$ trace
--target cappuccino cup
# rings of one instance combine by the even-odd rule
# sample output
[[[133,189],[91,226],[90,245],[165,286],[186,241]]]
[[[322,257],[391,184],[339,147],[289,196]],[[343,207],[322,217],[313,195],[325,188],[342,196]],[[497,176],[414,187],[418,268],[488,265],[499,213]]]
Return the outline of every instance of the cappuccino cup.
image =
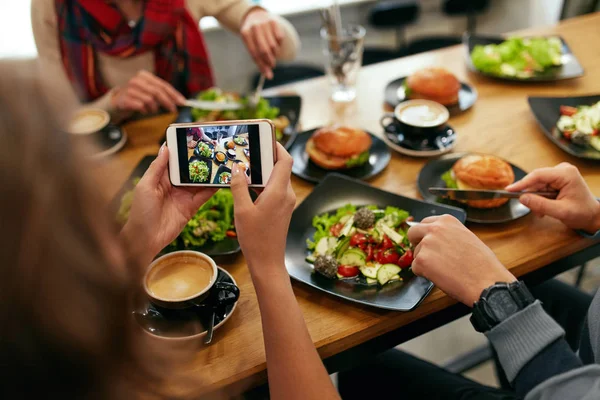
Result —
[[[380,122],[382,126],[387,132],[394,133],[401,133],[409,138],[422,139],[436,137],[446,125],[450,115],[448,109],[444,106],[438,103],[427,100],[410,100],[401,103],[396,106],[393,113],[387,113],[381,118]]]

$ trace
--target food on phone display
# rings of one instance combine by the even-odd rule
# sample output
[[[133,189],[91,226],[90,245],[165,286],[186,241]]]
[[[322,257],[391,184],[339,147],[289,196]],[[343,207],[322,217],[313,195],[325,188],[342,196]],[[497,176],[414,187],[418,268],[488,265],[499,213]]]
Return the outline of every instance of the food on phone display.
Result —
[[[226,159],[226,155],[222,152],[217,152],[216,154],[215,152],[215,157],[218,162],[224,162]]]
[[[332,170],[345,169],[363,165],[368,162],[369,156],[369,150],[372,144],[372,140],[369,134],[362,130],[341,126],[334,126],[332,127],[325,127],[317,130],[307,142],[306,147],[306,151],[311,160],[320,167]]]
[[[560,106],[560,112],[561,116],[557,123],[557,128],[564,138],[575,144],[586,146],[590,146],[600,152],[600,101],[592,105],[588,106],[571,107],[569,106]]]
[[[457,78],[450,72],[443,68],[424,68],[410,75],[405,81],[405,90],[406,96],[410,99],[424,99],[434,101],[443,105],[453,105],[458,103],[458,97],[461,84]]]
[[[210,101],[229,103],[241,103],[243,108],[236,110],[212,110],[192,109],[192,116],[196,122],[202,122],[224,121],[235,120],[258,119],[268,119],[272,121],[275,126],[276,136],[277,140],[281,140],[285,129],[291,124],[287,116],[279,115],[280,111],[278,107],[271,107],[266,99],[260,98],[256,107],[248,107],[249,97],[240,97],[239,93],[225,92],[218,88],[212,88],[198,94],[197,100]]]
[[[233,140],[235,144],[242,146],[244,146],[248,144],[248,143],[245,138],[240,136],[235,136]]]
[[[497,157],[489,155],[482,155],[472,154],[461,158],[454,164],[451,170],[446,172],[442,177],[448,188],[467,190],[502,190],[507,186],[513,183],[515,179],[514,173],[510,164],[503,160]],[[476,208],[494,208],[502,206],[510,200],[506,198],[498,198],[500,199],[478,200],[474,200],[462,201],[469,206]]]
[[[372,205],[360,207],[349,204],[330,214],[317,215],[313,219],[313,226],[316,230],[314,237],[306,242],[310,253],[306,260],[313,265],[315,271],[328,278],[335,279],[352,279],[369,284],[385,285],[389,282],[402,280],[399,272],[410,267],[413,260],[413,252],[407,236],[408,226],[406,222],[411,219],[408,212],[391,206],[382,208]]]
[[[249,161],[250,159],[250,154],[249,149],[243,149],[243,152],[245,156],[246,156]]]
[[[479,45],[475,46],[471,54],[471,59],[475,68],[482,72],[502,77],[531,78],[550,69],[561,65],[562,45],[560,38],[554,37],[546,38],[542,37],[528,38],[513,37],[499,44]]]
[[[212,156],[212,149],[207,143],[201,142],[200,142],[197,147],[198,148],[198,152],[201,156],[209,158]]]
[[[232,159],[235,159],[236,158],[236,154],[235,150],[229,149],[231,150],[227,150],[227,156]]]
[[[180,234],[167,248],[172,250],[180,247],[181,243],[184,248],[201,247],[208,243],[216,243],[221,241],[228,237],[236,237],[234,222],[233,199],[231,192],[227,189],[221,189],[214,194],[197,212],[188,222]],[[134,190],[133,189],[123,194],[120,207],[117,215],[117,219],[121,224],[125,224],[129,216]],[[139,178],[134,179],[134,186],[138,183]]]
[[[195,183],[201,183],[206,182],[209,177],[209,168],[206,162],[197,160],[195,160],[189,163],[189,176],[191,181]]]
[[[223,172],[219,175],[219,179],[218,179],[220,184],[230,184],[231,180],[231,173],[229,172]]]
[[[234,142],[232,141],[228,141],[227,143],[226,141],[226,146],[224,146],[228,149],[235,149],[235,147],[236,147]]]

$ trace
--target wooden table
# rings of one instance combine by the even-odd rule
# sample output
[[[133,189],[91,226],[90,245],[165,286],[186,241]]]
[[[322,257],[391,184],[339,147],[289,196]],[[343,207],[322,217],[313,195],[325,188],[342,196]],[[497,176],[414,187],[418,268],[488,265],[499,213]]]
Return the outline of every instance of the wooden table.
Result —
[[[426,53],[364,68],[361,73],[357,101],[350,106],[333,106],[328,99],[329,87],[324,77],[280,88],[277,92],[295,92],[302,96],[301,124],[305,130],[331,122],[340,122],[355,125],[381,135],[379,118],[384,110],[383,101],[384,88],[389,81],[425,66],[444,66],[476,87],[480,98],[472,110],[450,119],[458,134],[456,152],[475,151],[495,154],[511,161],[528,171],[566,161],[577,165],[596,195],[600,195],[600,165],[581,161],[563,152],[543,136],[527,104],[527,95],[586,95],[600,92],[600,55],[596,43],[600,38],[600,13],[567,21],[556,27],[527,31],[541,34],[558,33],[564,37],[586,70],[584,78],[548,84],[515,84],[487,79],[468,72],[465,67],[464,49],[459,46]],[[454,301],[437,289],[414,311],[406,313],[386,311],[350,303],[295,282],[294,290],[314,342],[322,358],[326,359],[366,343],[379,343],[380,347],[395,345],[394,340],[406,339],[408,330],[414,336],[467,312],[465,308],[457,307]],[[237,391],[266,381],[266,367],[258,306],[244,258],[240,255],[236,260],[222,265],[237,278],[242,293],[237,311],[226,325],[216,333],[215,342],[207,349],[198,344],[194,368],[211,390],[235,385]],[[506,267],[517,276],[533,276],[544,272],[544,280],[557,271],[544,266],[551,264],[564,269],[600,253],[599,247],[549,218],[540,219],[530,215],[515,222],[499,226],[469,226],[493,250]],[[106,176],[112,177],[107,194],[109,199],[113,196],[142,157],[157,152],[159,139],[173,116],[168,115],[129,124],[126,128],[131,140],[125,149],[105,164]],[[394,154],[388,168],[369,183],[394,193],[417,198],[415,179],[425,161]],[[314,185],[293,177],[293,185],[300,203],[310,192]]]

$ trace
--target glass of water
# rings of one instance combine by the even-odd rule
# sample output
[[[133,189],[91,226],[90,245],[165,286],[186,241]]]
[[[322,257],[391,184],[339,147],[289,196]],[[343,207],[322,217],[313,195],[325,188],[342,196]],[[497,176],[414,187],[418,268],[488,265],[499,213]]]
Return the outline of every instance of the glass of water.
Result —
[[[324,28],[321,30],[321,34],[326,62],[327,75],[331,85],[331,97],[333,101],[340,102],[350,102],[354,100],[356,96],[356,84],[358,76],[362,63],[364,44],[364,38],[366,31],[361,25],[349,25],[337,34],[333,35]]]

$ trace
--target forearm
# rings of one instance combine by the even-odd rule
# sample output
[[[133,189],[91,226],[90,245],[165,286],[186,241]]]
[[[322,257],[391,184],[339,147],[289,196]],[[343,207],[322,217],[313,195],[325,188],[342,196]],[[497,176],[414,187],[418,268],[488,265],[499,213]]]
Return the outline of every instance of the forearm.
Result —
[[[122,229],[120,233],[120,238],[122,242],[126,246],[127,250],[128,263],[141,266],[139,268],[146,268],[156,256],[160,250],[157,251],[148,247],[148,243],[142,239],[138,232],[131,222],[127,222]]]
[[[332,399],[340,399],[315,348],[294,295],[289,277],[284,269],[280,274],[268,276],[259,276],[262,270],[269,270],[264,268],[257,268],[256,273],[252,275],[257,294],[261,315],[268,370],[269,386],[272,399],[300,399],[304,400],[317,399],[321,400]]]

